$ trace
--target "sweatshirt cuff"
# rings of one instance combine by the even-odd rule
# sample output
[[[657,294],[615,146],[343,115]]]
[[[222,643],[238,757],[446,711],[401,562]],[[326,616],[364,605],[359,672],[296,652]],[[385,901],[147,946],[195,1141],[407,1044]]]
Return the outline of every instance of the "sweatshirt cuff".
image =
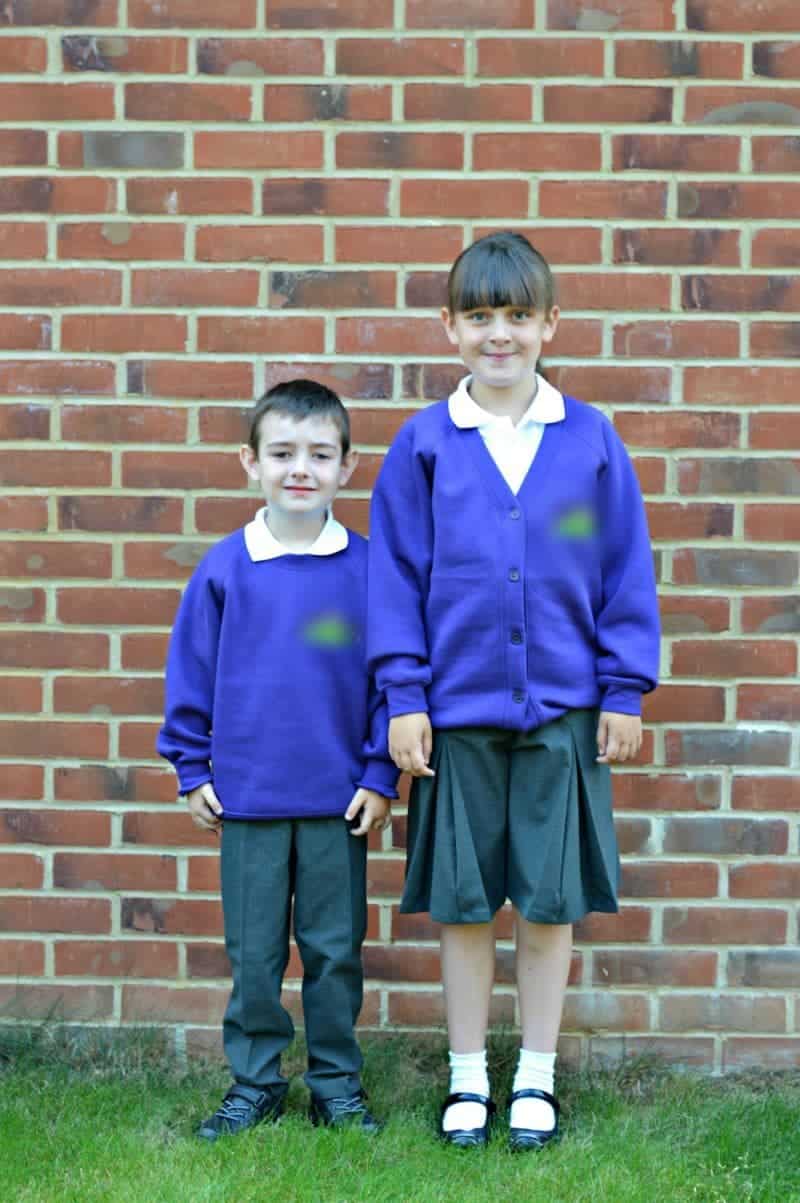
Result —
[[[213,778],[209,764],[205,762],[200,762],[196,764],[182,765],[178,772],[179,794],[185,795],[202,785],[211,782]]]
[[[600,710],[611,712],[636,716],[641,716],[641,704],[642,692],[634,687],[611,686],[602,695]]]
[[[409,684],[407,685],[390,685],[385,687],[388,713],[390,719],[401,715],[413,713],[427,713],[428,709],[425,688],[421,685]]]
[[[357,787],[371,790],[389,799],[396,800],[399,796],[397,790],[397,782],[399,778],[399,771],[392,761],[378,760],[371,760],[366,763],[361,779],[357,781]]]

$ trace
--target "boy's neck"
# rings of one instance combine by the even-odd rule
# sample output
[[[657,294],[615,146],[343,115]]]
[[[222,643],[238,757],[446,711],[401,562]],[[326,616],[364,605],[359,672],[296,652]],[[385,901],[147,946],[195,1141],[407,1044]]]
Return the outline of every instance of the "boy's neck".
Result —
[[[283,513],[279,510],[267,508],[264,516],[267,527],[276,540],[289,551],[296,552],[307,551],[316,541],[323,529],[327,520],[327,512],[292,515]]]
[[[475,403],[488,412],[497,417],[509,417],[513,425],[517,425],[529,408],[535,398],[538,388],[538,379],[534,376],[533,381],[528,380],[510,389],[490,389],[473,378],[469,386],[469,393]]]

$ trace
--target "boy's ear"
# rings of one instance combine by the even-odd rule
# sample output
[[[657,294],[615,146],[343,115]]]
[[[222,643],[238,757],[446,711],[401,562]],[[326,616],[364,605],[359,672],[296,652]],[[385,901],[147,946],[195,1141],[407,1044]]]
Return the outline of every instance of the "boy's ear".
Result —
[[[454,316],[447,307],[443,307],[440,313],[441,319],[445,329],[449,341],[454,345],[458,345],[458,337],[455,328]]]
[[[555,335],[560,317],[560,310],[558,306],[554,305],[547,316],[544,322],[542,332],[542,342],[550,342]]]
[[[358,454],[355,450],[351,450],[343,457],[339,475],[339,487],[344,487],[347,483],[358,465],[359,459]]]
[[[240,447],[239,456],[241,464],[249,478],[256,481],[259,479],[259,473],[257,460],[257,456],[248,443]]]

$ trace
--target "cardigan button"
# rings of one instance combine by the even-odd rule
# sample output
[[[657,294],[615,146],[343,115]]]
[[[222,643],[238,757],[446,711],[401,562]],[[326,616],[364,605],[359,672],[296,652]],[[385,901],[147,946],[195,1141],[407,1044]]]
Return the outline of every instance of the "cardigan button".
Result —
[[[519,519],[521,515],[521,510],[516,507],[509,510],[509,515],[511,519]]]
[[[510,639],[511,643],[517,645],[523,643],[523,633],[519,630],[515,630],[511,632]]]
[[[508,580],[512,582],[517,582],[520,578],[520,574],[519,570],[515,569],[511,569],[508,574]]]
[[[514,690],[512,696],[513,701],[516,703],[521,703],[526,701],[526,693],[521,690]]]

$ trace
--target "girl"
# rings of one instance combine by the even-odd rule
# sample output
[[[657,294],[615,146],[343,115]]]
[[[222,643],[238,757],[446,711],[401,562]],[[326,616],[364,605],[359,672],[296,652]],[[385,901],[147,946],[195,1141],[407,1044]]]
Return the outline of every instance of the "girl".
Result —
[[[485,1049],[495,958],[494,916],[508,898],[513,903],[522,1045],[510,1101],[510,1142],[516,1150],[540,1148],[557,1135],[559,1107],[553,1092],[555,1053],[572,950],[572,923],[589,912],[617,910],[618,856],[612,817],[609,764],[634,758],[641,744],[640,696],[656,684],[659,630],[653,566],[642,499],[630,461],[610,422],[599,412],[559,392],[536,371],[542,345],[554,337],[559,317],[549,265],[522,235],[504,231],[484,237],[462,252],[451,269],[442,320],[469,373],[449,399],[417,413],[399,432],[376,483],[371,517],[369,658],[390,710],[389,749],[397,766],[413,775],[403,913],[426,911],[442,925],[441,958],[450,1049],[451,1086],[442,1108],[439,1132],[447,1142],[467,1147],[486,1143],[493,1112]]]

